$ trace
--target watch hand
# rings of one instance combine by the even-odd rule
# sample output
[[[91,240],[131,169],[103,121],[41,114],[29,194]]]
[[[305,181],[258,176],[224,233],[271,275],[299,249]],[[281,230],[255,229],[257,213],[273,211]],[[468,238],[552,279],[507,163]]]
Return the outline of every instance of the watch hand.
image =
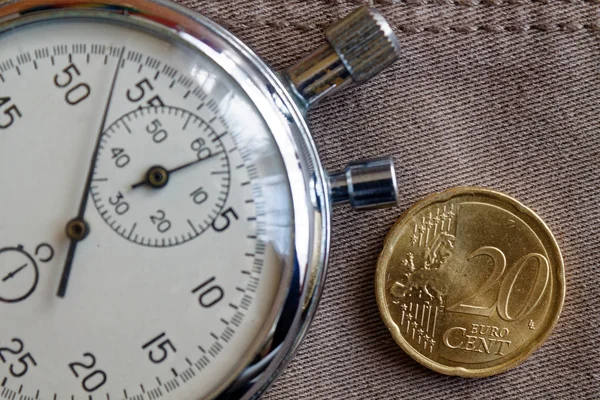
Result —
[[[27,267],[28,263],[25,263],[25,264],[13,271],[6,275],[2,280],[2,282],[4,282],[12,278],[22,270],[26,267]]]
[[[222,154],[225,152],[221,151],[220,152],[214,153],[210,155],[207,157],[195,160],[182,165],[178,167],[172,169],[168,171],[170,174],[181,170],[186,168],[204,161]]]
[[[203,158],[192,161],[168,170],[161,166],[154,166],[148,169],[143,180],[131,186],[132,190],[142,186],[147,185],[157,189],[166,186],[169,180],[170,174],[174,173],[217,156],[225,152],[221,151]]]
[[[104,130],[118,75],[125,50],[123,45],[113,77],[112,82],[101,123],[94,150],[90,163],[86,180],[77,216],[73,220],[69,221],[66,227],[66,232],[71,241],[69,247],[57,293],[57,297],[64,297],[66,292],[72,267],[73,260],[78,243],[86,237],[89,232],[89,227],[83,218],[85,213],[95,165],[101,141],[102,134]]]

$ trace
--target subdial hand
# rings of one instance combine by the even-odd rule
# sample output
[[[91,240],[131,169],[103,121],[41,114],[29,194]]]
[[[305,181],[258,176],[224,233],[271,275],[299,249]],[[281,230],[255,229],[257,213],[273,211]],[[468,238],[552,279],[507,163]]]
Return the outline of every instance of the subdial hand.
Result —
[[[142,186],[147,185],[153,188],[158,189],[165,187],[169,180],[171,174],[179,171],[217,156],[223,154],[222,150],[221,152],[214,153],[206,157],[198,159],[168,170],[161,166],[153,166],[148,169],[143,180],[131,186],[132,190]]]
[[[10,279],[11,279],[22,270],[28,266],[29,264],[30,263],[25,263],[25,264],[21,266],[15,270],[6,275],[2,280],[2,282],[4,282]]]
[[[85,222],[84,217],[90,190],[92,183],[93,173],[100,147],[102,134],[105,128],[106,122],[112,99],[118,75],[126,48],[124,46],[121,51],[113,77],[111,86],[104,110],[103,119],[102,119],[93,154],[88,169],[88,173],[81,200],[77,216],[66,224],[66,233],[70,240],[70,243],[61,278],[57,294],[58,297],[64,297],[66,293],[76,249],[79,242],[87,237],[89,230],[89,225]]]

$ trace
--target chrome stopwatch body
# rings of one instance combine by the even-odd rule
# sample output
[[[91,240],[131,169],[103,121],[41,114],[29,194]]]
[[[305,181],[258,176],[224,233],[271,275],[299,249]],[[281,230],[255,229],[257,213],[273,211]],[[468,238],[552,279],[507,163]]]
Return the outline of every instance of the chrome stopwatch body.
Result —
[[[353,80],[362,82],[395,59],[398,44],[379,14],[363,10],[327,31],[328,44],[283,74],[275,74],[254,53],[219,25],[178,5],[161,0],[101,1],[70,0],[61,2],[30,0],[6,2],[0,11],[0,121],[0,183],[25,197],[33,192],[31,179],[46,189],[48,210],[26,211],[19,196],[5,195],[0,224],[0,247],[16,256],[0,258],[3,283],[14,302],[0,302],[0,382],[10,397],[18,391],[31,398],[129,398],[154,400],[160,398],[252,398],[260,395],[292,358],[312,319],[324,284],[330,236],[330,214],[333,203],[349,202],[357,209],[395,204],[396,188],[394,169],[389,158],[350,163],[344,172],[326,175],[303,117],[308,108]],[[38,134],[45,130],[71,138],[57,143],[73,147],[56,150]],[[32,167],[9,172],[11,155],[19,153]],[[19,224],[16,215],[40,220],[40,230],[31,222]],[[67,202],[73,210],[53,210]],[[176,265],[195,264],[179,272]],[[363,38],[376,39],[361,48]],[[39,156],[56,151],[57,158]],[[53,190],[77,194],[54,195]],[[37,332],[47,332],[52,341]]]

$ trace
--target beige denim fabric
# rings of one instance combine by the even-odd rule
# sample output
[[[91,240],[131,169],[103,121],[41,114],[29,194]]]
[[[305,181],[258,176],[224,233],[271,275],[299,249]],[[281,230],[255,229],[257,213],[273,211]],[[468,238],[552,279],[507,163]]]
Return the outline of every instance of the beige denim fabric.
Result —
[[[308,118],[325,166],[332,171],[342,168],[349,160],[391,154],[396,158],[401,205],[394,209],[359,214],[344,207],[334,210],[331,255],[328,279],[317,316],[295,360],[264,397],[269,400],[318,399],[600,399],[600,3],[593,0],[414,0],[368,2],[356,0],[235,0],[221,1],[183,0],[184,4],[229,28],[276,69],[282,69],[323,43],[321,29],[361,4],[372,4],[381,10],[396,31],[403,50],[402,58],[393,68],[361,87],[355,87],[321,104]],[[376,260],[386,232],[405,209],[429,193],[460,185],[488,186],[511,194],[538,212],[554,232],[564,254],[567,281],[566,303],[560,320],[549,340],[522,365],[499,376],[475,380],[444,376],[428,370],[413,361],[396,345],[379,317],[373,290]]]

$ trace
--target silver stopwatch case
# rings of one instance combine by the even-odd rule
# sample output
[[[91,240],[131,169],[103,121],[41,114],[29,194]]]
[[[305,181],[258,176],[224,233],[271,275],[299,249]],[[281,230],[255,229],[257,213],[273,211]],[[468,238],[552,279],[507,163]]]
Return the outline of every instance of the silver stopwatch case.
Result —
[[[348,203],[357,210],[396,205],[397,188],[393,162],[388,158],[350,162],[343,172],[328,174],[322,166],[305,120],[306,111],[324,98],[347,86],[351,82],[362,83],[394,61],[398,52],[398,45],[392,31],[380,14],[371,9],[361,8],[326,31],[327,44],[281,74],[274,72],[243,43],[223,28],[204,17],[176,4],[161,0],[98,1],[72,0],[58,2],[34,0],[6,2],[0,10],[0,33],[29,23],[56,18],[81,17],[116,21],[171,38],[203,53],[223,69],[253,102],[271,131],[283,160],[291,193],[293,216],[293,247],[288,254],[281,255],[284,262],[283,280],[271,313],[268,326],[264,326],[255,351],[241,356],[238,371],[232,371],[231,379],[214,394],[213,398],[257,398],[268,387],[290,361],[306,332],[315,312],[325,279],[331,228],[331,209],[334,204]],[[277,214],[267,218],[277,219]]]

